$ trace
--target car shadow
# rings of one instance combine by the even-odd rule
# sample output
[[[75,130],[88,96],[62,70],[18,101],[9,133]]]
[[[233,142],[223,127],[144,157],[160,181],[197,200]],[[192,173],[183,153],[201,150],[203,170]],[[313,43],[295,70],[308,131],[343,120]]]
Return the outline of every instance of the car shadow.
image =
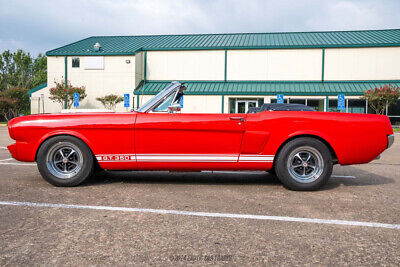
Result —
[[[389,184],[394,183],[394,179],[373,173],[350,166],[346,166],[346,173],[349,173],[344,176],[350,176],[354,174],[355,178],[337,177],[331,177],[328,182],[325,186],[320,189],[322,190],[330,190],[336,188],[340,186],[355,186],[353,187],[362,186],[369,186]],[[340,176],[340,173],[336,172],[335,175]]]
[[[230,172],[226,173],[218,172],[179,172],[157,171],[101,171],[91,177],[81,185],[84,186],[89,186],[102,184],[119,183],[131,183],[176,184],[227,184],[232,185],[239,184],[237,185],[252,184],[281,184],[277,177],[265,172],[256,172],[252,173],[246,172]]]
[[[134,183],[138,184],[142,183],[163,184],[209,184],[214,185],[218,184],[233,185],[277,185],[281,184],[277,177],[266,172],[178,172],[155,171],[101,171],[91,177],[81,185],[84,186],[92,186],[104,184],[119,183]],[[341,186],[370,186],[394,183],[394,179],[372,173],[352,167],[346,166],[346,173],[350,173],[357,178],[331,177],[326,185],[319,190],[331,190]],[[340,176],[340,173],[336,172],[333,174]]]

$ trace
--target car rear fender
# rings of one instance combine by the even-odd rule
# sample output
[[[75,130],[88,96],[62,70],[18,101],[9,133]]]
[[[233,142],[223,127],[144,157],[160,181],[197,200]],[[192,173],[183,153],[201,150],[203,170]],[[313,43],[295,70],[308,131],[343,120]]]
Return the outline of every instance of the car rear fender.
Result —
[[[332,144],[333,144],[333,140],[332,140],[327,136],[322,133],[315,131],[307,130],[309,131],[298,131],[291,134],[288,137],[279,147],[274,155],[278,155],[280,151],[283,147],[285,144],[294,139],[302,137],[309,137],[317,139],[324,143],[327,146],[331,153],[332,159],[335,164],[339,162],[339,159],[337,153]]]

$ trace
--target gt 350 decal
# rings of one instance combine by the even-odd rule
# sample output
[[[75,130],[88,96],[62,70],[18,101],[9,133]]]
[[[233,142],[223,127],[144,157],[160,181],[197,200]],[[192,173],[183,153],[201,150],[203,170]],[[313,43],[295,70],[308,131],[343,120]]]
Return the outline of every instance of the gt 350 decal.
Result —
[[[98,162],[123,162],[136,161],[136,159],[135,154],[105,154],[103,155],[96,155],[96,160],[97,158]]]
[[[139,162],[272,162],[274,158],[274,155],[257,155],[253,154],[243,155],[221,154],[212,155],[196,154],[136,154],[106,154],[102,155],[96,155],[96,159],[100,162],[120,162],[133,161],[137,160]]]

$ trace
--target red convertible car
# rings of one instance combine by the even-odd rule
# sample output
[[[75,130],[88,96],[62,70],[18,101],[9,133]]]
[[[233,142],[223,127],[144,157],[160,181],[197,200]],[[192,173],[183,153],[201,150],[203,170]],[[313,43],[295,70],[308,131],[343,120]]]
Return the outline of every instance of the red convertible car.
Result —
[[[158,170],[181,171],[221,170],[262,170],[274,173],[287,188],[295,190],[316,190],[328,181],[334,164],[345,165],[367,163],[373,160],[393,143],[394,137],[389,118],[381,115],[338,113],[307,111],[277,111],[271,110],[245,114],[194,114],[180,113],[179,102],[186,88],[182,83],[173,82],[138,110],[124,113],[108,112],[82,112],[33,115],[15,118],[8,125],[10,137],[17,143],[7,146],[13,157],[19,161],[36,162],[41,175],[50,183],[57,186],[75,186],[83,182],[93,171],[101,169],[112,170]]]

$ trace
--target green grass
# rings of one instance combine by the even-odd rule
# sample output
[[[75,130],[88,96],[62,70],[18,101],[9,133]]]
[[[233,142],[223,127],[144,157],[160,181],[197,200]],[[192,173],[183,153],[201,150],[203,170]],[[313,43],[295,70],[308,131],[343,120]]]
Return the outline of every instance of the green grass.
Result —
[[[400,133],[400,128],[398,127],[394,128],[393,126],[393,132],[395,132]]]

